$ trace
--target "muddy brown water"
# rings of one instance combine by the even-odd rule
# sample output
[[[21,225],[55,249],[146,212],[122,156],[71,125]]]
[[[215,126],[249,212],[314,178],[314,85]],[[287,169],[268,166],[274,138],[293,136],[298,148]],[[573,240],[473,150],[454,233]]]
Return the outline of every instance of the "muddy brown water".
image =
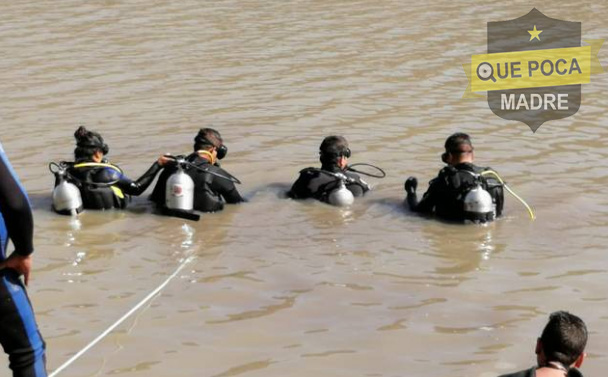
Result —
[[[472,54],[485,52],[486,22],[520,17],[530,10],[529,2],[494,3],[430,1],[413,4],[401,1],[112,1],[87,2],[62,0],[0,3],[0,101],[1,141],[32,198],[36,223],[35,268],[29,290],[48,349],[48,368],[54,370],[142,299],[172,273],[186,256],[194,259],[162,293],[60,375],[65,376],[452,376],[493,376],[534,365],[534,343],[550,312],[563,308],[581,316],[590,327],[589,355],[582,371],[599,376],[606,364],[608,206],[606,92],[608,76],[596,76],[583,89],[583,105],[576,116],[544,124],[535,135],[524,124],[504,121],[492,114],[484,100],[461,100],[467,82],[461,66]],[[85,212],[77,222],[50,212],[51,177],[46,164],[72,156],[72,134],[79,122],[102,133],[110,147],[109,157],[135,179],[161,152],[188,153],[197,128],[212,125],[222,132],[230,151],[222,166],[242,180],[240,190],[250,201],[216,214],[206,214],[196,223],[153,215],[145,197],[135,198],[129,210],[122,212]],[[504,218],[488,226],[458,226],[421,219],[401,209],[403,179],[418,175],[421,191],[441,167],[439,156],[445,137],[458,129],[473,134],[479,164],[492,166],[536,209],[538,220],[530,222],[521,204],[508,196]],[[386,180],[369,179],[375,190],[348,210],[281,198],[301,168],[317,164],[319,142],[328,134],[342,134],[350,140],[354,162],[373,162],[388,172]],[[550,17],[582,22],[583,38],[605,38],[608,6],[600,2],[539,2],[534,5]],[[0,376],[9,376],[4,357]]]

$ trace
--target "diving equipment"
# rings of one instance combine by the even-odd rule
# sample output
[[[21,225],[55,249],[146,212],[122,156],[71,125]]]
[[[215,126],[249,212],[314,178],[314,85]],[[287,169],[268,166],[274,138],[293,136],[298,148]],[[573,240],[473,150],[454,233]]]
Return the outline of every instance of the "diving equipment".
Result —
[[[486,191],[479,183],[467,192],[463,200],[463,206],[465,218],[469,220],[483,222],[495,220],[495,206],[493,202],[492,197],[488,191]]]
[[[176,161],[178,169],[177,172],[170,176],[166,183],[165,204],[168,209],[189,211],[193,210],[194,200],[194,182],[190,176],[184,172],[184,165],[187,163],[183,157],[178,157]]]
[[[334,175],[340,179],[338,187],[330,192],[328,196],[328,203],[332,205],[343,207],[352,205],[354,201],[354,196],[352,192],[346,188],[345,183],[347,177],[344,175],[339,173]]]
[[[60,214],[71,215],[75,215],[83,211],[83,203],[80,191],[77,186],[67,181],[67,166],[62,164],[50,163],[49,168],[56,178],[56,184],[52,194],[52,204],[54,211]]]

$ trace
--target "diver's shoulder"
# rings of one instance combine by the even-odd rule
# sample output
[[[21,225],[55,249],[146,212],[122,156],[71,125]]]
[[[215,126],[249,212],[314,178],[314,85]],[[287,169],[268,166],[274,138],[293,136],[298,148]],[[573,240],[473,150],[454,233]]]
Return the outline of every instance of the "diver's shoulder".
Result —
[[[103,161],[97,162],[90,160],[77,160],[73,162],[67,161],[61,161],[60,164],[64,165],[70,168],[79,169],[110,169],[122,171],[121,170],[118,164],[113,163],[108,160],[104,159]]]
[[[511,373],[499,376],[500,377],[535,377],[536,375],[536,367],[531,368],[513,373]]]
[[[453,174],[462,171],[470,172],[474,173],[479,174],[486,171],[496,171],[492,167],[486,166],[482,166],[468,162],[464,162],[466,163],[461,163],[454,166],[449,166],[451,165],[446,166],[440,170],[440,174]]]
[[[357,180],[361,180],[360,175],[356,173],[349,171],[344,171],[343,174],[350,178]]]
[[[319,174],[319,169],[314,167],[308,167],[299,171],[299,174],[302,176],[318,176]]]
[[[214,164],[208,164],[208,170],[215,173],[224,173],[228,174],[228,171],[222,167],[218,165]]]

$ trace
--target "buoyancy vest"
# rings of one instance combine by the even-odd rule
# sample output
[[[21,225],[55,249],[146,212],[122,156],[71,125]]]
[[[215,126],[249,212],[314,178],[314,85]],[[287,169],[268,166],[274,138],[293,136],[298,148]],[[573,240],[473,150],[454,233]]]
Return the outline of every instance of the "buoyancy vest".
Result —
[[[445,192],[440,193],[436,209],[436,213],[443,218],[459,220],[472,220],[491,221],[496,217],[501,215],[504,197],[502,184],[490,177],[480,174],[485,171],[492,170],[489,168],[478,167],[471,164],[460,164],[455,166],[447,166],[440,173],[438,179],[443,180],[443,187],[445,187]],[[473,190],[479,189],[486,191],[492,199],[492,213],[478,216],[468,212],[465,203],[468,194]]]
[[[123,173],[121,169],[115,165],[109,163],[83,162],[79,162],[73,164],[68,170],[68,181],[75,184],[79,189],[81,193],[84,208],[91,209],[110,209],[114,208],[123,209],[127,206],[127,197],[117,185],[121,178]]]

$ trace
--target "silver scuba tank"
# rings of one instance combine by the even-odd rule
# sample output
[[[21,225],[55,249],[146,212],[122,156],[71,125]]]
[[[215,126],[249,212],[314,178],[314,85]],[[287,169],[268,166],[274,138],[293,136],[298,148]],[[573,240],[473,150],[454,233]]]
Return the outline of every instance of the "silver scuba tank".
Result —
[[[54,173],[58,183],[53,190],[52,197],[53,208],[56,213],[74,215],[83,211],[83,203],[80,191],[75,185],[66,180],[66,169],[60,169]]]
[[[465,217],[470,220],[486,222],[485,221],[492,221],[495,217],[495,207],[490,193],[483,188],[480,184],[478,184],[467,193],[464,199],[464,207]]]
[[[194,183],[192,179],[188,174],[184,172],[182,164],[183,164],[184,160],[177,160],[178,167],[178,171],[169,177],[166,184],[165,203],[166,207],[170,209],[190,211],[193,210],[194,200]]]
[[[340,179],[339,185],[336,189],[332,190],[328,196],[328,202],[333,205],[343,207],[352,205],[354,201],[354,196],[351,191],[347,189],[345,185],[344,180]]]

